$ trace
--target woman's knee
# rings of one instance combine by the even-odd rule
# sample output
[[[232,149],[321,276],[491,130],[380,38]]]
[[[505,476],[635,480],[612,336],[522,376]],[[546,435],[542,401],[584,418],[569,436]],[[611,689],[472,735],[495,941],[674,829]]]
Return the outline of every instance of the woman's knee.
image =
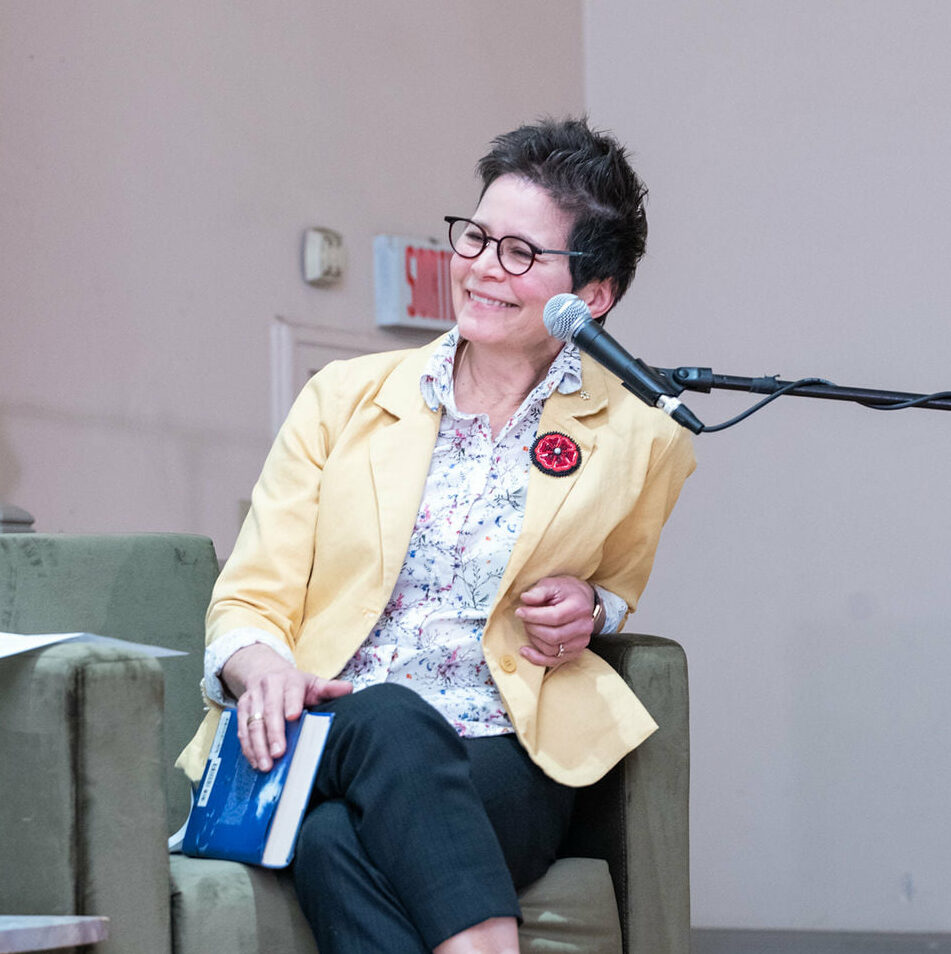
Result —
[[[390,746],[396,739],[425,747],[432,741],[464,754],[464,750],[456,732],[443,716],[417,693],[407,687],[389,682],[368,687],[341,699],[335,709],[338,729],[360,740],[363,745],[371,746],[378,742]]]
[[[396,683],[379,683],[365,688],[337,700],[338,707],[358,712],[366,711],[372,713],[400,714],[404,712],[437,713],[418,693],[406,686]]]
[[[413,691],[397,685],[382,684],[364,689],[335,701],[328,709],[334,712],[334,720],[318,774],[317,789],[324,797],[343,797],[352,805],[366,806],[368,799],[393,796],[393,786],[404,787],[407,778],[417,779],[420,785],[446,774],[468,776],[468,758],[461,740],[446,719]]]

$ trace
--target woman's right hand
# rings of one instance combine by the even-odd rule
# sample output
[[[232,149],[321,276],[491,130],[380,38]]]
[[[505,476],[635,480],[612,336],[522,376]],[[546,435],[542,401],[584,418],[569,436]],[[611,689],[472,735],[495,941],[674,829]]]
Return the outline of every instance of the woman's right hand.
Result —
[[[285,720],[293,721],[300,718],[304,708],[352,692],[352,684],[339,680],[328,680],[300,671],[267,645],[257,643],[238,650],[230,656],[221,671],[221,679],[237,699],[238,736],[244,755],[255,769],[266,772],[285,751]]]

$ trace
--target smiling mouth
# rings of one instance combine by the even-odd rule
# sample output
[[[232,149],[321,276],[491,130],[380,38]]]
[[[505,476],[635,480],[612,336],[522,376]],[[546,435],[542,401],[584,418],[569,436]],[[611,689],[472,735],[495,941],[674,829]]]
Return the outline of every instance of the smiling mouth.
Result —
[[[502,309],[506,308],[518,307],[512,303],[506,302],[496,299],[480,295],[470,290],[468,293],[470,299],[479,304],[489,307]]]

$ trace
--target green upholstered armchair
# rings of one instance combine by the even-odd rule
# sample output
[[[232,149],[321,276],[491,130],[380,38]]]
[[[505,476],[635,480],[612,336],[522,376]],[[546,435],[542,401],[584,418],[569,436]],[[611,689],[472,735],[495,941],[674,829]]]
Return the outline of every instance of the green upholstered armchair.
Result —
[[[0,660],[0,859],[0,914],[96,914],[110,917],[110,938],[95,948],[105,954],[317,954],[286,873],[166,854],[166,838],[187,815],[188,785],[171,764],[199,721],[204,613],[218,566],[211,540],[181,534],[93,535],[0,534],[0,631],[29,633],[85,631],[188,651],[191,655],[157,660],[129,649],[86,643],[68,643]],[[627,635],[597,638],[593,645],[631,684],[662,727],[597,785],[581,791],[565,856],[523,894],[522,950],[528,952],[683,954],[690,948],[687,840],[688,756],[686,664],[678,644],[654,637]]]

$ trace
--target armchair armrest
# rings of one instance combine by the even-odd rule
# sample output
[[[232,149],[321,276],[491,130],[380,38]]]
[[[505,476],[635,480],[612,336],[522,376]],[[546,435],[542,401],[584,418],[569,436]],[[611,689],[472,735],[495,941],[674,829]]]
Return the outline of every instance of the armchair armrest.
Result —
[[[103,954],[170,951],[169,886],[162,736],[163,676],[156,660],[129,650],[84,643],[68,643],[0,660],[0,762],[3,767],[3,789],[0,803],[0,913],[57,915],[84,914],[110,916],[110,938],[102,944]]]
[[[659,729],[596,784],[578,791],[577,805],[565,854],[605,858],[610,866],[618,902],[625,950],[631,954],[686,954],[689,950],[689,855],[688,851],[689,753],[687,668],[683,647],[671,640],[645,635],[623,634],[592,638],[591,648],[611,664],[632,688],[659,725]]]

